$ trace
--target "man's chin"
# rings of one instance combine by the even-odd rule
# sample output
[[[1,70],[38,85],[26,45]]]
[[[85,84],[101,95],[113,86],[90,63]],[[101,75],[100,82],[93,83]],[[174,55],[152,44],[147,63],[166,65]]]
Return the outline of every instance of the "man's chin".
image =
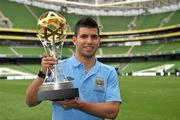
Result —
[[[95,54],[91,54],[87,53],[89,54],[84,54],[84,57],[91,58],[95,56]]]

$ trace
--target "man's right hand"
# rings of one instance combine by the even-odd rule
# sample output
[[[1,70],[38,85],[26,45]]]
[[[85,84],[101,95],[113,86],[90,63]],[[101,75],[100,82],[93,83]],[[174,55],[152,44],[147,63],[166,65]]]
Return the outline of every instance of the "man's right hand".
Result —
[[[43,73],[46,73],[48,69],[49,70],[52,66],[53,65],[54,65],[58,63],[58,59],[51,56],[47,54],[45,54],[42,59],[41,62],[41,69]]]

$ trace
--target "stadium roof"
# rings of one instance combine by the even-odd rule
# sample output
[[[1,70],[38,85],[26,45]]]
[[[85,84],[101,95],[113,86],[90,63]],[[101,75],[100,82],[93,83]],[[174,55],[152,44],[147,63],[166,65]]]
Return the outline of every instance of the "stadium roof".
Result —
[[[102,9],[105,8],[105,9],[109,8],[113,9],[113,8],[117,9],[121,9],[136,8],[150,8],[166,6],[179,3],[180,1],[180,0],[39,0],[37,1],[52,3],[60,4],[66,6],[89,7],[94,8],[98,8]]]
[[[171,11],[175,11],[180,9],[180,0],[12,0],[10,1],[15,1],[40,7],[51,9],[58,11],[64,11],[68,13],[73,13],[85,15],[85,14],[90,15],[106,15],[104,16],[114,15],[118,16],[119,15],[127,16],[145,14],[150,13],[159,13]]]

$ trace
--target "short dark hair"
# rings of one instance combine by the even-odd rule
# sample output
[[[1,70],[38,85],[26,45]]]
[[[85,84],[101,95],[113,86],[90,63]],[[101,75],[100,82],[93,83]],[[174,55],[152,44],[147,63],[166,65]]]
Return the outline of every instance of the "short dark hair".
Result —
[[[78,21],[75,26],[75,30],[74,31],[76,37],[78,33],[78,32],[81,27],[92,28],[97,28],[98,32],[98,36],[99,34],[99,29],[98,25],[96,21],[90,17],[84,17]]]

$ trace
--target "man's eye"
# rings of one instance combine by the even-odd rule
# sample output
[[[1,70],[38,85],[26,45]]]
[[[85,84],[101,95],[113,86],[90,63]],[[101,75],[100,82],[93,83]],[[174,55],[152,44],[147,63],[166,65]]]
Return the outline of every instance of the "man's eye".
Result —
[[[98,39],[98,36],[96,35],[92,35],[92,37],[91,35],[92,39]]]
[[[85,39],[87,38],[87,35],[81,35],[80,38]]]

